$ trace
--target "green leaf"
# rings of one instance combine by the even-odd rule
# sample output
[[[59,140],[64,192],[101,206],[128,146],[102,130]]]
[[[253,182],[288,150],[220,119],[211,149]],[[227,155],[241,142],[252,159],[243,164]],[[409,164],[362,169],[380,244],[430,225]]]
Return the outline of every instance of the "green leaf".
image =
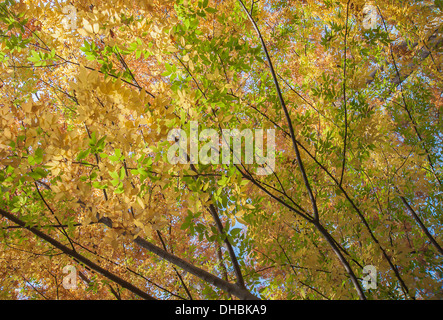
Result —
[[[92,147],[96,145],[97,141],[96,138],[96,134],[97,133],[93,132],[89,141],[89,145]]]
[[[233,236],[234,237],[238,235],[242,230],[241,228],[233,228],[233,230],[232,228],[230,232],[231,236]]]
[[[214,13],[218,12],[218,10],[214,8],[209,7],[208,6],[205,10],[209,13],[215,14]]]
[[[30,176],[36,180],[46,177],[48,173],[43,169],[41,168],[36,168],[31,172],[29,173],[29,177]]]
[[[106,189],[109,187],[105,184],[102,184],[98,181],[94,181],[92,184],[93,187],[99,189]]]
[[[123,166],[120,171],[120,178],[121,180],[124,179],[125,175],[125,170]]]
[[[103,151],[105,146],[105,139],[107,138],[106,134],[105,136],[98,140],[98,142],[96,144],[96,150],[99,152]]]
[[[90,153],[90,149],[86,149],[88,150],[81,151],[77,157],[78,162],[79,161],[86,158],[89,154]]]
[[[27,159],[28,160],[28,164],[31,165],[31,166],[36,164],[34,156],[30,155],[29,155]]]
[[[117,172],[115,171],[110,171],[109,173],[112,178],[118,180],[119,178],[119,176]]]
[[[43,150],[40,148],[36,149],[36,150],[34,154],[34,160],[36,164],[40,164],[43,160]]]
[[[121,181],[119,185],[114,191],[114,193],[119,194],[124,192],[123,185],[123,184]]]

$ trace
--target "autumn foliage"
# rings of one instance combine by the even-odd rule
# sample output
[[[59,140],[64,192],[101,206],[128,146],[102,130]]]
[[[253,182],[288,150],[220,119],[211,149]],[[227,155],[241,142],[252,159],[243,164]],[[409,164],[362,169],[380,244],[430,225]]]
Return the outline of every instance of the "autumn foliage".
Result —
[[[149,0],[70,1],[6,0],[0,6],[0,299],[442,299],[443,232],[443,155],[442,1],[286,0]],[[177,127],[189,132],[190,121],[198,121],[199,129],[274,129],[276,138],[275,171],[268,175],[255,175],[258,164],[171,164],[167,157],[169,131]],[[64,266],[73,265],[78,274],[77,290],[63,287]],[[371,265],[377,269],[376,289],[365,286],[364,267]],[[369,4],[376,18],[370,28],[365,27]]]

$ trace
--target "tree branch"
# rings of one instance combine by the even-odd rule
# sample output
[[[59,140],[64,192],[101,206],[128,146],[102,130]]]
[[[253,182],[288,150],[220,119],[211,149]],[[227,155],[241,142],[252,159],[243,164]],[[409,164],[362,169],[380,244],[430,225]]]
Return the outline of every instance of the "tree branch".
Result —
[[[134,239],[134,243],[179,267],[199,278],[206,282],[234,295],[241,299],[250,300],[259,300],[259,298],[252,294],[246,289],[230,283],[200,268],[195,266],[188,262],[168,252],[138,236],[138,237]],[[112,229],[112,220],[108,218],[102,218],[100,222]]]
[[[144,299],[151,300],[155,300],[157,299],[150,295],[123,279],[103,268],[98,265],[77,252],[71,249],[70,249],[48,235],[33,227],[26,225],[26,223],[18,218],[12,214],[0,208],[0,214],[4,217],[18,225],[22,226],[34,234],[38,237],[44,240],[64,253],[79,261],[87,266],[135,294],[140,297]]]
[[[443,255],[443,248],[442,248],[431,234],[412,207],[410,206],[405,197],[401,196],[400,197],[402,201],[414,218],[419,225],[422,230],[426,235],[438,251],[439,253]]]
[[[316,200],[313,193],[307,176],[304,167],[298,147],[292,122],[290,115],[285,103],[278,81],[272,62],[270,57],[265,43],[260,31],[255,21],[245,6],[242,0],[238,0],[253,26],[258,36],[266,56],[273,79],[277,93],[280,103],[285,115],[291,136],[293,146],[296,156],[297,161],[302,175],[305,186],[309,195],[313,211],[314,216],[314,220],[319,220],[319,215]]]
[[[346,20],[344,40],[344,45],[343,80],[343,101],[345,117],[345,122],[344,126],[345,126],[344,138],[343,155],[341,175],[339,183],[341,186],[343,180],[345,168],[346,160],[346,155],[348,128],[348,115],[347,108],[346,85],[346,81],[347,59],[347,41],[348,25],[349,11],[349,7],[350,1],[348,1],[346,8]]]

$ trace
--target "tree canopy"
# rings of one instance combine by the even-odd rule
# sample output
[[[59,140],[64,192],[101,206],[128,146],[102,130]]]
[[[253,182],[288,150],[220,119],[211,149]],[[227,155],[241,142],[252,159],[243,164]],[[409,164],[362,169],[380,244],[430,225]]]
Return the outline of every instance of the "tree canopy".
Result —
[[[442,299],[443,157],[442,1],[286,0],[75,0],[71,1],[5,0],[0,6],[0,299]],[[180,128],[191,144],[193,122],[200,131],[246,130],[265,132],[264,142],[272,142],[270,132],[275,132],[275,162],[269,174],[256,174],[270,163],[241,161],[228,163],[192,161],[190,147],[185,150],[186,163],[171,163],[167,152],[176,141],[168,139],[171,130]],[[66,266],[74,266],[77,288],[65,287]],[[367,266],[374,269],[376,279],[368,282]]]

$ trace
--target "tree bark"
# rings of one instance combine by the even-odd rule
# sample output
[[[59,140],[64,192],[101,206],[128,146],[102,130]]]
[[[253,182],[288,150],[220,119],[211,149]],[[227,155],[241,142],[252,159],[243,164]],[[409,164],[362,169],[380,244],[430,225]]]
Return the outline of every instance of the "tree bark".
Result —
[[[65,246],[61,243],[46,234],[35,228],[30,226],[27,226],[25,222],[21,220],[12,214],[0,208],[0,214],[4,217],[18,225],[28,230],[34,234],[38,237],[44,240],[71,257],[74,258],[83,263],[87,266],[123,287],[140,297],[147,300],[156,300],[156,298],[141,290],[125,280],[119,277],[96,264],[77,252]]]

